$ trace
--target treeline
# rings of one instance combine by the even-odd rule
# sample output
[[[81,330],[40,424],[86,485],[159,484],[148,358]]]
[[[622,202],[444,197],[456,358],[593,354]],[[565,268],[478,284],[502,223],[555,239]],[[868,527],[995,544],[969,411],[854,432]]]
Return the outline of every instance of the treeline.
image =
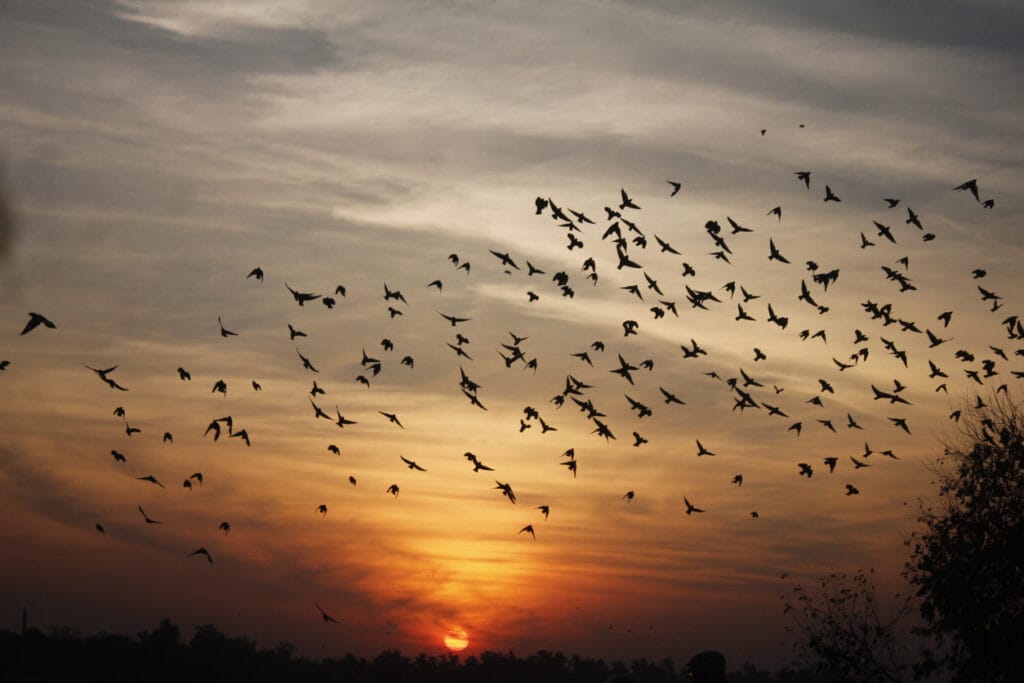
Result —
[[[183,642],[179,628],[165,618],[154,631],[143,631],[135,637],[103,633],[83,637],[66,628],[52,628],[48,633],[30,628],[23,636],[0,630],[0,679],[3,683],[140,682],[204,682],[375,683],[604,683],[608,681],[641,681],[647,683],[679,683],[684,673],[670,658],[660,661],[611,662],[544,650],[522,658],[510,653],[485,652],[462,659],[455,655],[407,657],[392,649],[369,659],[352,656],[314,660],[297,656],[293,645],[284,641],[273,648],[260,648],[251,638],[227,636],[211,624],[197,627],[191,640]],[[814,672],[785,670],[772,674],[747,664],[727,677],[733,683],[818,683],[835,680]]]

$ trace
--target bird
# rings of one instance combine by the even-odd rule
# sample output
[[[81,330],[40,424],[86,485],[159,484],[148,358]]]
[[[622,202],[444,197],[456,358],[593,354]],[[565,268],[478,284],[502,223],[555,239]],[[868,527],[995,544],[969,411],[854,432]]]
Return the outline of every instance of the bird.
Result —
[[[123,406],[118,406],[114,409],[113,414],[118,417],[124,418],[126,414],[125,410]]]
[[[745,227],[739,224],[733,219],[728,216],[726,218],[732,228],[731,234],[735,235],[742,233],[752,232],[754,231],[750,228]]]
[[[328,511],[328,506],[325,504],[319,504],[316,509],[322,516],[323,517],[325,517]]]
[[[102,535],[105,535],[105,529],[103,525],[99,523],[96,523],[95,526],[96,530]]]
[[[670,197],[675,196],[681,190],[682,183],[676,181],[668,180],[666,181],[672,188],[672,192],[670,193]]]
[[[115,462],[126,462],[126,456],[116,450],[111,450],[110,453],[113,458],[114,458]]]
[[[620,189],[621,201],[619,205],[619,209],[624,209],[628,208],[638,210],[642,208],[636,204],[629,196],[624,189]]]
[[[503,483],[496,480],[497,485],[495,489],[501,490],[503,495],[509,499],[513,504],[516,503],[516,497],[511,487],[508,483]]]
[[[454,345],[448,342],[444,343],[455,352],[457,356],[472,360],[472,357],[460,346]],[[499,355],[502,355],[499,351]]]
[[[291,293],[295,301],[301,306],[302,306],[307,302],[315,300],[322,296],[318,294],[300,292],[290,287],[288,283],[284,283],[289,292]]]
[[[347,425],[357,424],[357,422],[346,418],[340,414],[340,409],[336,406],[337,421],[335,423],[339,428],[343,428]]]
[[[532,524],[528,524],[519,530],[518,534],[523,534],[521,533],[528,532],[532,536],[535,541],[536,539],[535,531]]]
[[[907,424],[906,418],[898,418],[888,417],[887,419],[893,422],[894,426],[898,427],[904,431],[908,434],[911,434],[911,430]]]
[[[205,547],[200,547],[187,555],[190,556],[202,555],[206,557],[208,563],[212,564],[213,562],[211,555]]]
[[[697,456],[715,456],[715,453],[705,448],[702,444],[699,439],[695,441],[698,448]]]
[[[378,410],[379,413],[387,418],[391,422],[404,429],[404,427],[399,420],[396,414]]]
[[[659,390],[664,397],[664,402],[667,404],[676,403],[674,404],[685,405],[685,403],[677,397],[674,393],[670,392],[659,386]]]
[[[474,465],[474,472],[477,472],[481,470],[488,471],[492,471],[494,469],[484,464],[478,459],[476,455],[470,452],[465,452],[464,456],[468,460]]]
[[[769,245],[770,249],[769,260],[777,260],[783,263],[789,264],[791,262],[783,256],[779,251],[774,243],[773,239],[770,238]]]
[[[28,312],[29,319],[20,334],[24,336],[41,325],[51,329],[55,329],[57,328],[56,324],[43,315],[35,312]]]
[[[620,367],[610,371],[611,373],[618,374],[627,380],[632,386],[634,382],[631,372],[640,369],[626,362],[622,355],[618,353],[618,358]]]
[[[931,330],[926,328],[926,335],[929,340],[929,348],[934,348],[946,342],[951,341],[951,338],[943,339],[934,334]]]
[[[695,507],[684,495],[684,504],[686,508],[685,513],[690,516],[693,513],[702,513],[706,510],[699,508]]]
[[[238,336],[238,333],[232,331],[225,328],[223,324],[221,316],[218,316],[217,320],[219,325],[220,335],[225,338],[231,336]]]
[[[505,253],[498,252],[494,250],[489,250],[492,255],[499,259],[500,263],[504,266],[508,266],[516,270],[520,270],[519,266],[517,265],[507,252]]]
[[[393,483],[386,489],[386,493],[392,494],[396,499],[399,494],[400,490],[398,484]]]
[[[543,505],[539,505],[534,509],[540,510],[544,516],[545,521],[547,521],[550,511],[550,506],[545,504]]]
[[[218,529],[224,531],[225,535],[230,532],[230,525],[227,521],[223,521],[218,525]]]
[[[909,207],[907,207],[908,218],[905,221],[906,224],[911,224],[918,228],[919,230],[923,230],[923,226],[920,220],[918,215]]]
[[[980,202],[979,192],[977,184],[977,179],[971,179],[956,186],[953,190],[965,190],[970,192],[974,197],[976,201]]]
[[[330,615],[320,607],[318,603],[314,601],[314,604],[318,610],[324,623],[340,623],[339,621]]]
[[[597,433],[599,437],[603,436],[606,440],[606,442],[616,438],[607,425],[594,417],[593,421],[597,427],[591,433]],[[575,472],[575,468],[573,468],[574,474]]]
[[[427,470],[419,465],[414,461],[402,456],[399,458],[407,465],[408,469],[413,470],[425,472]]]
[[[221,432],[221,427],[218,421],[214,420],[208,426],[204,433],[204,437],[213,430],[214,434],[213,440],[216,441],[219,439]]]
[[[136,477],[136,479],[146,481],[157,485],[162,488],[165,488],[163,484],[159,482],[155,476],[151,475]]]
[[[301,361],[304,368],[313,372],[319,372],[319,370],[313,365],[309,359],[301,353],[297,347],[296,352]]]
[[[823,201],[827,202],[830,201],[841,202],[841,199],[836,195],[833,192],[827,184],[826,186],[826,194]]]
[[[111,373],[116,370],[119,366],[114,366],[104,369],[100,369],[94,368],[86,364],[85,367],[91,370],[98,375],[101,380],[109,386],[114,389],[122,391],[128,391],[127,388],[119,384],[108,376]]]
[[[140,505],[138,509],[140,513],[143,517],[146,524],[162,524],[162,522],[153,519],[148,516]]]
[[[438,311],[439,315],[449,321],[453,327],[462,322],[466,322],[472,320],[469,318],[462,318],[446,314]]]
[[[799,181],[803,182],[805,184],[805,188],[809,189],[811,171],[798,171],[793,173],[797,176]]]

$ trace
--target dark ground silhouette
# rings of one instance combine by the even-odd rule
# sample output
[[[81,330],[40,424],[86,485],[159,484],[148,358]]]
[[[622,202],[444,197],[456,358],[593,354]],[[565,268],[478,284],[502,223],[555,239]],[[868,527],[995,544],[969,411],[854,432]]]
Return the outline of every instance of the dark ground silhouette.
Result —
[[[65,627],[52,627],[47,633],[30,627],[23,636],[10,631],[0,631],[0,683],[40,683],[141,681],[158,683],[162,681],[245,681],[253,683],[285,681],[301,683],[326,682],[439,683],[443,682],[530,683],[562,682],[597,683],[614,680],[666,683],[684,680],[681,666],[672,660],[613,662],[542,650],[524,657],[509,653],[486,652],[470,657],[418,655],[411,657],[389,649],[368,660],[349,654],[343,657],[314,660],[298,656],[293,645],[284,641],[273,648],[261,648],[250,638],[228,636],[212,625],[197,626],[191,640],[183,641],[180,628],[165,618],[155,630],[142,632],[135,637],[105,633],[83,636]],[[817,683],[839,679],[806,670],[783,670],[773,674],[747,663],[726,677],[732,683]]]

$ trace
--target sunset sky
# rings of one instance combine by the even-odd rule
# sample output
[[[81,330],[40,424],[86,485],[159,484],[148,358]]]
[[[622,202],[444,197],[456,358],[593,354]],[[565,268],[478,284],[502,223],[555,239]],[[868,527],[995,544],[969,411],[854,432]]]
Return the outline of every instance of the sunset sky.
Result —
[[[883,591],[896,591],[917,499],[933,492],[928,464],[954,432],[949,413],[1002,385],[1019,401],[1024,360],[1002,321],[1023,310],[1023,10],[1004,2],[775,2],[286,2],[12,0],[0,9],[0,300],[0,518],[0,628],[16,629],[24,605],[33,625],[135,633],[169,616],[189,634],[205,622],[269,645],[292,640],[305,655],[443,652],[449,629],[468,633],[468,652],[548,649],[609,658],[685,658],[700,649],[719,648],[734,668],[746,660],[773,667],[787,660],[780,581],[874,566]],[[570,397],[556,406],[570,375],[591,386],[582,390],[616,438],[606,441]],[[252,441],[207,435],[211,420],[229,415]],[[621,268],[610,227],[616,220],[635,268]],[[720,223],[729,261],[718,260],[706,222]],[[871,385],[891,394],[898,379],[909,405],[874,399]],[[706,311],[689,305],[686,287],[715,294]],[[870,317],[868,300],[920,330]],[[479,387],[475,407],[460,386],[460,367]],[[758,404],[738,411],[730,378]],[[32,311],[56,323],[21,335]],[[85,366],[106,370],[128,392],[110,388]],[[636,367],[632,384],[615,373],[620,357]],[[983,387],[965,375],[996,361]],[[285,285],[320,298],[298,306]],[[560,208],[578,231],[571,231],[538,196]],[[802,279],[823,312],[799,299]],[[827,291],[811,277],[838,269]],[[883,337],[908,356],[907,367],[885,348]],[[790,263],[768,260],[770,239]],[[494,470],[474,473],[467,451]],[[955,186],[976,178],[980,198]],[[380,361],[379,375],[361,362],[364,352]],[[708,355],[684,358],[693,339]],[[768,303],[789,326],[768,323]],[[653,411],[639,418],[626,395]],[[641,209],[620,208],[623,189]],[[571,298],[552,279],[567,274]],[[323,623],[315,602],[341,623]],[[454,327],[438,313],[470,319]],[[516,504],[495,488],[510,483]],[[734,234],[727,217],[753,231]],[[929,360],[949,376],[930,378]],[[659,387],[686,403],[668,405]],[[576,475],[563,465],[574,448]],[[311,399],[332,418],[317,420]],[[882,267],[907,279],[907,292]]]

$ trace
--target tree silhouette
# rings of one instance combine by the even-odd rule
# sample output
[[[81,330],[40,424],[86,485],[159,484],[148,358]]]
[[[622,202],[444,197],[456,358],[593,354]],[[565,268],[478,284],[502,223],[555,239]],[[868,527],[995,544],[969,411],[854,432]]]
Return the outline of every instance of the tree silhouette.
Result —
[[[910,669],[903,627],[907,617],[914,610],[907,595],[896,595],[891,609],[885,610],[877,600],[873,570],[858,570],[852,577],[844,573],[832,573],[821,578],[816,589],[809,590],[799,584],[794,585],[789,595],[783,595],[784,611],[791,617],[793,624],[786,629],[797,636],[793,644],[797,659],[819,671],[831,673],[836,681],[904,681]]]
[[[996,392],[986,403],[979,398],[973,406],[961,411],[954,435],[946,440],[944,452],[933,468],[938,478],[938,499],[921,507],[918,517],[923,529],[911,539],[911,556],[906,566],[906,575],[917,589],[926,633],[940,642],[942,655],[934,657],[928,666],[948,668],[956,680],[987,681],[1021,680],[1019,654],[1024,648],[1024,434],[1024,416],[1021,405]]]

